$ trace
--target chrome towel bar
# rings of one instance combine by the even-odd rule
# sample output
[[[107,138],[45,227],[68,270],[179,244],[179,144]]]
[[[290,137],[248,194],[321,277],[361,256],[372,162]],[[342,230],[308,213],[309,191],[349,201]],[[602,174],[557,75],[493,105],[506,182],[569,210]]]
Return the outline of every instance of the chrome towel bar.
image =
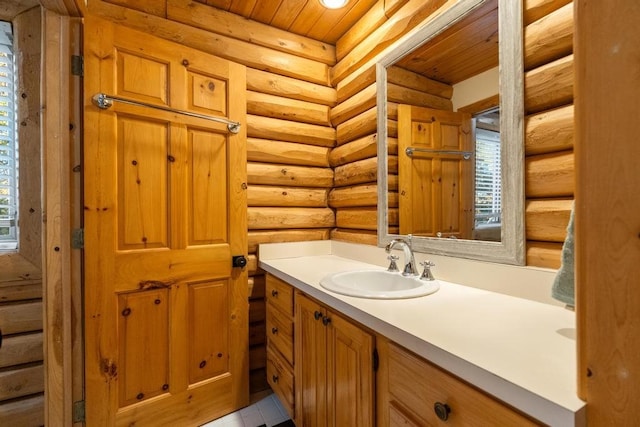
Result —
[[[432,154],[436,156],[441,155],[449,155],[462,156],[464,160],[470,160],[473,155],[473,152],[465,151],[444,150],[430,149],[423,148],[417,147],[407,147],[405,150],[406,155],[412,158],[415,152]]]
[[[92,103],[102,109],[108,109],[113,105],[113,101],[116,101],[131,105],[147,107],[173,113],[176,113],[192,117],[199,118],[225,124],[230,133],[236,134],[239,132],[241,124],[222,117],[211,116],[187,111],[179,110],[159,105],[156,105],[138,101],[134,101],[124,98],[118,96],[108,95],[104,93],[97,93],[92,98]]]

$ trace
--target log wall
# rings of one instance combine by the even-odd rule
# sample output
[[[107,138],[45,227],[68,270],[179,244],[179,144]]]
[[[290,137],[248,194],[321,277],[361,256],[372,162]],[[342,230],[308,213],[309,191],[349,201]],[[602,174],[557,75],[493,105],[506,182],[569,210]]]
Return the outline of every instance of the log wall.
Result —
[[[566,0],[525,0],[524,56],[525,72],[525,168],[527,265],[554,268],[560,266],[560,253],[572,204],[574,183],[573,136],[573,2]],[[355,45],[338,41],[336,54],[341,60],[331,71],[337,91],[338,105],[331,109],[331,119],[337,130],[337,146],[330,154],[331,164],[335,169],[335,187],[329,195],[330,206],[336,209],[338,222],[331,235],[334,239],[376,244],[375,226],[369,221],[355,220],[354,212],[363,214],[378,205],[371,189],[376,186],[375,166],[376,162],[375,77],[373,62],[376,53],[384,52],[384,48],[414,26],[415,22],[407,18],[407,12],[411,6],[410,2],[396,12],[398,21],[391,19],[380,27],[359,25],[361,44]],[[389,69],[389,131],[391,146],[397,133],[394,111],[398,102],[450,110],[445,101],[451,96],[448,86],[416,81],[420,77],[399,69]],[[397,184],[390,181],[391,227],[396,226],[394,213],[397,206]],[[393,165],[397,163],[397,147],[390,149],[390,170],[393,178]],[[417,14],[423,14],[439,2],[424,2]],[[344,202],[345,193],[357,195],[351,202]],[[368,188],[370,197],[362,197],[363,188]]]
[[[44,425],[44,403],[43,332],[42,278],[39,269],[18,253],[0,255],[0,332],[2,336],[0,355],[0,425],[14,425],[35,426]]]
[[[525,217],[527,243],[526,250],[527,265],[554,268],[560,267],[560,255],[574,198],[573,109],[573,2],[565,0],[552,1],[528,0],[525,4],[524,53],[525,75],[525,185],[526,200]]]

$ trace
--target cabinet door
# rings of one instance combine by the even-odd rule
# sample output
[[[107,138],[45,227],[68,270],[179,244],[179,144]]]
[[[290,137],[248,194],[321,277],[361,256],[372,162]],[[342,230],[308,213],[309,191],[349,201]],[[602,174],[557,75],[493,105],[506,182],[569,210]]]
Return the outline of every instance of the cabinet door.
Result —
[[[300,294],[296,294],[295,303],[295,359],[294,368],[296,385],[295,389],[296,425],[300,427],[325,427],[327,423],[326,415],[327,411],[326,388],[326,328],[322,322],[327,313],[323,306]]]
[[[322,323],[327,323],[327,369],[328,379],[327,384],[328,426],[333,427],[351,426],[358,427],[374,426],[373,404],[374,400],[373,371],[373,362],[374,340],[373,336],[348,320],[330,311],[327,315],[330,320]]]

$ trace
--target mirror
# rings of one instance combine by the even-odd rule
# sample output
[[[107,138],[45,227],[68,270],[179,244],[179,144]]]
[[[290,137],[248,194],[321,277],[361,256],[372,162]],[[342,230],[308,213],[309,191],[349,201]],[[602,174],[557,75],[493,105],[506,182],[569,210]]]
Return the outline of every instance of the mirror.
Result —
[[[384,247],[391,239],[412,235],[413,246],[416,251],[520,265],[524,264],[524,196],[522,2],[513,0],[460,0],[438,15],[430,18],[393,45],[380,60],[376,66],[378,147],[378,245]]]

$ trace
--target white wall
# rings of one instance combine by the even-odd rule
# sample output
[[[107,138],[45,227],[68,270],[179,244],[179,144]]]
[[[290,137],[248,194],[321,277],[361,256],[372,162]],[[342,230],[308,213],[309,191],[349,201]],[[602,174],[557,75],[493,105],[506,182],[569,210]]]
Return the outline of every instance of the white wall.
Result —
[[[499,69],[496,67],[463,81],[453,85],[453,94],[452,99],[453,107],[453,111],[457,111],[460,108],[495,95],[499,93]]]

